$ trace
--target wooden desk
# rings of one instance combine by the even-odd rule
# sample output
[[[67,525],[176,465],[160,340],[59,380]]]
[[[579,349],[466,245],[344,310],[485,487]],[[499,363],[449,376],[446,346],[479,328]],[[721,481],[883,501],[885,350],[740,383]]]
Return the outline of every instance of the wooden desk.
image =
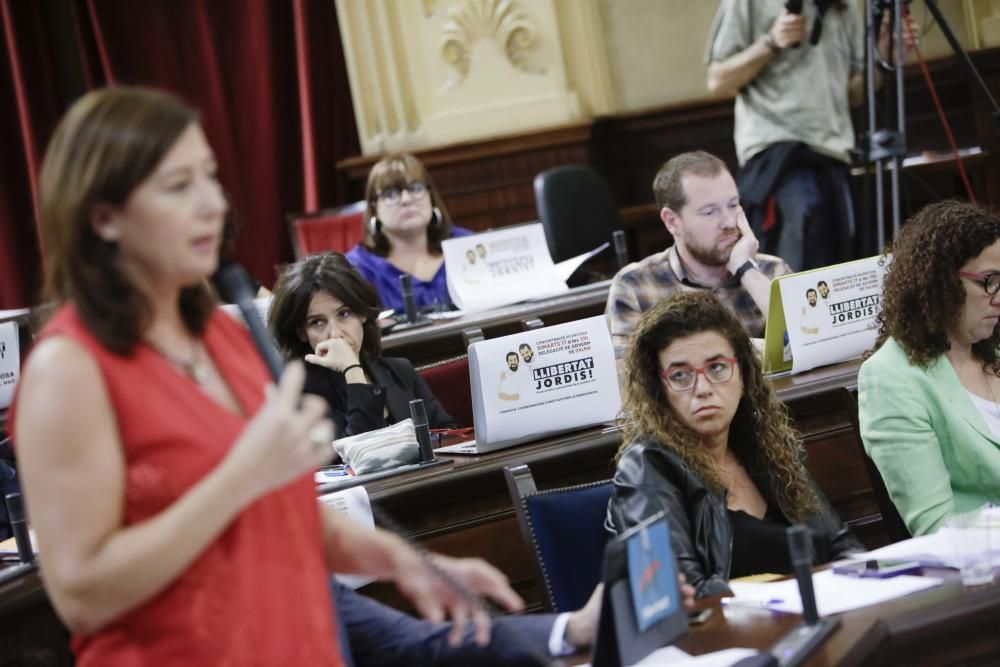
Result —
[[[538,318],[547,326],[603,314],[611,281],[603,281],[598,283],[578,287],[559,295],[441,321],[431,325],[396,333],[390,333],[383,337],[384,353],[388,356],[404,356],[417,366],[464,354],[467,350],[462,337],[463,330],[475,327],[481,329],[488,339],[521,331],[520,322],[525,319]]]
[[[367,487],[373,502],[397,521],[409,536],[431,550],[455,556],[484,556],[500,568],[526,600],[530,610],[540,610],[543,595],[536,589],[529,555],[521,537],[502,473],[504,465],[528,463],[541,489],[609,478],[613,473],[613,457],[622,440],[618,428],[597,428],[558,436],[478,457],[450,457],[454,462],[373,482]],[[779,397],[786,402],[806,442],[809,469],[834,506],[868,546],[877,547],[887,542],[854,435],[848,405],[838,399],[843,387],[854,387],[858,362],[853,362],[773,381]],[[35,611],[24,613],[26,624],[33,615],[41,625],[56,623],[37,579],[25,585],[37,592]],[[403,608],[409,607],[389,585],[375,584],[365,589],[376,598]],[[10,602],[0,589],[0,619]]]
[[[996,619],[1000,617],[1000,585],[995,581],[992,585],[965,590],[953,570],[927,570],[928,575],[946,579],[942,586],[878,605],[842,614],[840,626],[805,663],[809,667],[836,665],[996,665],[1000,660],[1000,634],[996,630]],[[680,648],[692,654],[700,654],[735,646],[762,649],[769,648],[801,619],[798,615],[775,614],[760,610],[721,608],[718,597],[702,603],[714,609],[713,617],[704,626],[692,628],[688,636],[677,643]]]

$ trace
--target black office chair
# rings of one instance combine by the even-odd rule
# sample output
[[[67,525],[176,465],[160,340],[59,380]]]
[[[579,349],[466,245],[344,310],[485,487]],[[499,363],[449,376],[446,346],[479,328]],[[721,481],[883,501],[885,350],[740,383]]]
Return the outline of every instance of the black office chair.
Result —
[[[607,183],[601,175],[586,165],[566,165],[550,169],[537,175],[534,181],[537,211],[544,230],[549,250],[554,262],[559,262],[592,250],[604,242],[611,242],[613,232],[622,228],[621,216]]]
[[[548,490],[538,491],[528,465],[521,465],[504,467],[505,477],[525,543],[530,546],[536,570],[536,579],[544,591],[549,609],[555,612],[573,611],[584,605],[601,579],[604,549],[609,537],[603,526],[612,486],[609,480]]]
[[[893,502],[888,492],[881,474],[876,465],[867,453],[864,447],[860,431],[857,401],[853,393],[845,387],[842,391],[842,398],[848,408],[857,447],[863,460],[887,534],[893,543],[911,538],[911,534]]]

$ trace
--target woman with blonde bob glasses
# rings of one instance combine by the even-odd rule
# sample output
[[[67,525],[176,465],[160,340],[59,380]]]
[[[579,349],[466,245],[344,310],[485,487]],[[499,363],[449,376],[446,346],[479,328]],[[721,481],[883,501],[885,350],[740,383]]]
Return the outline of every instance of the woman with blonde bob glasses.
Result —
[[[756,573],[787,573],[791,571],[785,532],[792,523],[804,523],[812,533],[811,547],[813,563],[824,563],[863,548],[838,517],[805,469],[802,441],[790,425],[787,412],[764,377],[747,332],[737,317],[708,292],[677,294],[644,313],[631,338],[626,355],[624,421],[625,439],[619,455],[607,520],[608,529],[618,534],[663,510],[669,522],[672,546],[680,567],[698,597],[730,593],[727,580]]]

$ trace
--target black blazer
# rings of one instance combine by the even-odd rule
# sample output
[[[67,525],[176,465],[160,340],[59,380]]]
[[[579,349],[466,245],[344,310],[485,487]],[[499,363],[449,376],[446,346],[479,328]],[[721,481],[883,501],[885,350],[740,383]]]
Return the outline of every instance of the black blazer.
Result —
[[[351,436],[382,428],[410,417],[409,401],[418,398],[424,400],[429,426],[433,428],[455,428],[459,426],[444,409],[408,360],[401,358],[377,358],[362,363],[373,384],[348,384],[343,374],[319,365],[306,363],[307,375],[303,391],[324,397],[329,406],[328,416],[335,422],[337,437]],[[383,416],[388,407],[389,419]]]
[[[651,438],[638,438],[621,457],[613,481],[613,490],[605,526],[611,533],[620,533],[662,510],[666,516],[670,530],[671,542],[680,569],[696,591],[696,597],[730,593],[728,582],[732,558],[732,528],[727,511],[727,499],[709,491],[703,480],[692,472],[680,457]],[[813,563],[818,565],[843,557],[850,552],[865,549],[842,522],[824,495],[808,477],[820,504],[819,512],[807,518],[805,524],[812,534],[810,545]],[[751,478],[767,501],[787,516],[775,499],[774,484],[769,474],[751,474]]]

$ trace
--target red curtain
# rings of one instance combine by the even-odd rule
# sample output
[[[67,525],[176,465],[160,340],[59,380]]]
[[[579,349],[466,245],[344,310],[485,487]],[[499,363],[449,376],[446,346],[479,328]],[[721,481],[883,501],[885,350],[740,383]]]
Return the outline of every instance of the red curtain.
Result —
[[[220,177],[239,212],[243,224],[237,241],[237,258],[266,286],[273,282],[275,265],[292,259],[284,213],[344,203],[347,180],[336,175],[334,163],[359,149],[333,0],[211,0],[51,0],[43,3],[1,0],[5,48],[0,91],[0,138],[4,147],[0,175],[0,308],[27,305],[36,302],[40,270],[31,186],[44,145],[58,116],[84,90],[106,84],[142,84],[170,90],[200,108],[206,133],[219,159]]]

